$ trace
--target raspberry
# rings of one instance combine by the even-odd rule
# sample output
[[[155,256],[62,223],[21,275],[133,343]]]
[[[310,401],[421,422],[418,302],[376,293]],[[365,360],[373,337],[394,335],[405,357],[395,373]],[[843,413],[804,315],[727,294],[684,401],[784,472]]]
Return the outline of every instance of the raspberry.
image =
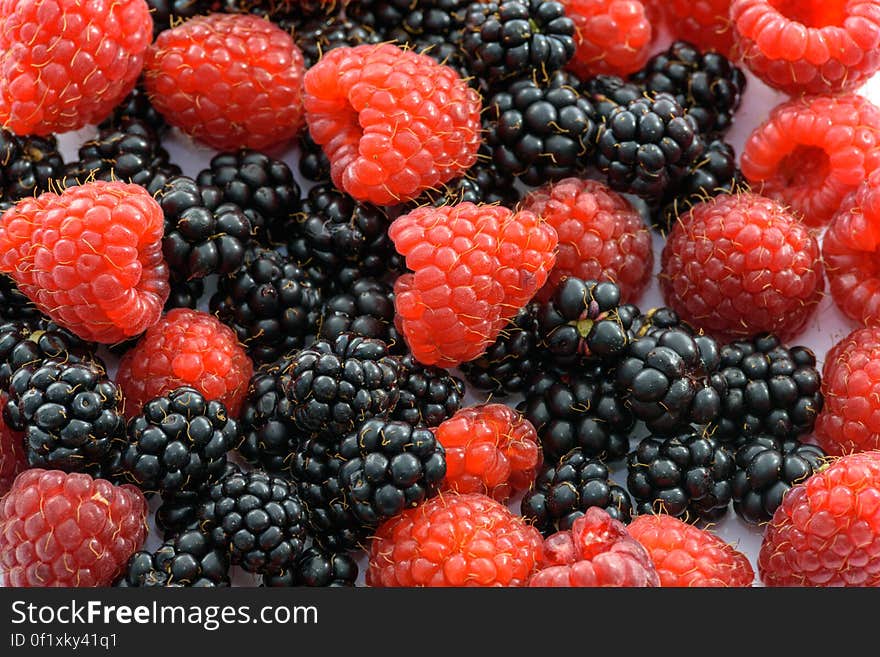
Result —
[[[169,294],[168,269],[162,254],[163,215],[159,206],[146,190],[138,185],[98,181],[70,188],[59,195],[48,192],[36,198],[26,198],[0,216],[0,272],[9,273],[23,293],[33,300],[40,310],[61,325],[85,340],[111,344],[138,335],[158,320]]]
[[[530,579],[528,585],[532,587],[656,587],[660,585],[657,572],[646,549],[628,533],[625,525],[597,507],[592,507],[581,517],[576,520],[570,530],[557,532],[546,539],[541,567]]]
[[[853,193],[848,196],[832,219],[823,239],[822,254],[833,300],[843,314],[861,324],[876,325],[880,322],[880,260],[877,255],[880,248],[880,172],[875,172]]]
[[[221,150],[231,150],[241,147],[262,149],[284,143],[296,135],[303,123],[302,81],[305,70],[303,56],[290,34],[264,19],[248,15],[209,14],[188,20],[176,27],[162,32],[147,52],[144,65],[144,84],[154,106],[168,122],[205,144]]]
[[[822,375],[822,392],[825,397],[824,407],[816,420],[814,435],[819,445],[830,455],[840,455],[855,452],[880,449],[880,423],[877,418],[880,407],[880,373],[877,368],[880,361],[880,328],[858,328],[833,346],[826,355]]]
[[[744,175],[756,191],[787,204],[810,226],[824,226],[839,208],[844,197],[866,179],[880,164],[880,109],[862,96],[851,94],[844,94],[835,97],[823,96],[799,98],[785,102],[773,109],[768,119],[754,130],[747,140],[742,153],[740,166]]]
[[[20,475],[7,495],[0,500],[0,583],[5,586],[20,587],[60,586],[67,587],[108,587],[124,571],[129,557],[140,548],[146,536],[147,501],[138,489],[130,485],[116,486],[103,479],[95,479],[83,473],[68,474],[57,470],[30,469]]]
[[[447,470],[444,488],[461,493],[484,493],[503,503],[514,493],[527,489],[534,482],[537,470],[544,460],[534,427],[519,413],[508,406],[496,403],[462,409],[451,418],[441,423],[433,432],[446,451]]]
[[[880,68],[880,8],[874,0],[734,0],[730,6],[730,17],[737,47],[744,61],[754,74],[770,86],[792,95],[832,93],[857,87]]]
[[[733,55],[734,36],[729,17],[731,0],[652,0],[662,7],[665,14],[666,25],[670,28],[675,38],[690,42],[704,51],[714,50],[728,57]]]
[[[538,216],[528,211],[515,212],[498,205],[477,205],[466,202],[453,206],[421,207],[396,219],[389,228],[389,236],[413,273],[402,274],[395,282],[396,324],[416,359],[424,364],[451,367],[476,358],[492,344],[506,324],[545,282],[555,261],[556,231]]]
[[[751,587],[755,574],[747,556],[730,545],[711,532],[665,514],[649,514],[636,517],[627,527],[630,534],[646,548],[657,570],[661,587]]]
[[[824,282],[818,242],[810,231],[777,202],[755,194],[745,193],[736,195],[722,194],[696,205],[673,227],[661,256],[660,284],[665,300],[683,319],[720,340],[747,338],[758,332],[772,332],[785,341],[802,332],[823,294]]]
[[[0,125],[16,133],[45,135],[70,131],[104,120],[133,88],[143,66],[144,54],[152,37],[152,23],[145,0],[124,0],[100,4],[54,0],[23,2],[19,0],[1,0],[0,5]]]
[[[231,417],[237,418],[247,392],[249,380],[253,373],[253,365],[232,330],[207,313],[188,309],[173,309],[148,330],[135,346],[125,353],[119,363],[116,380],[123,390],[126,400],[125,415],[130,418],[140,413],[143,404],[154,398],[164,396],[179,387],[190,386],[210,400],[217,400],[225,405]]]
[[[538,293],[537,300],[546,301],[563,277],[574,277],[584,280],[610,280],[618,285],[623,303],[636,301],[649,282],[652,274],[653,256],[651,236],[638,211],[629,201],[600,182],[588,179],[568,178],[531,192],[521,203],[519,207],[539,215],[556,230],[559,240],[556,263],[550,274],[548,282]]]
[[[785,496],[766,529],[758,557],[758,572],[765,586],[880,586],[880,525],[877,512],[877,500],[880,496],[880,452],[872,451],[847,455],[790,490]]]
[[[448,586],[523,586],[541,559],[542,539],[539,532],[498,502],[484,495],[473,494],[444,494],[403,512],[380,525],[369,545],[369,564],[366,574],[366,585],[375,587]]]
[[[381,205],[398,203],[414,198],[427,189],[437,187],[461,175],[475,163],[480,140],[480,98],[452,68],[438,64],[427,55],[401,49],[391,44],[336,48],[328,53],[306,73],[304,82],[306,118],[311,136],[325,151],[331,164],[331,175],[336,186],[356,199]]]
[[[9,427],[3,418],[3,412],[9,398],[5,394],[0,397],[0,496],[4,495],[11,487],[16,476],[21,472],[28,468],[28,464],[24,444],[25,437],[23,432],[15,431]]]
[[[648,59],[653,33],[652,26],[646,14],[645,6],[638,0],[563,0],[566,14],[575,23],[575,55],[566,68],[583,80],[601,74],[607,74],[625,76],[642,68]]]

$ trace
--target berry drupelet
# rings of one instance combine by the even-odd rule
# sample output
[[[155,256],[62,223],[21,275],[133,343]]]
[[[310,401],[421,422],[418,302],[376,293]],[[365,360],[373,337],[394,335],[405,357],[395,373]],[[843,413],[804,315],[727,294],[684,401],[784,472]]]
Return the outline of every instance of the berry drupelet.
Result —
[[[296,27],[293,34],[295,43],[300,49],[303,55],[306,67],[310,68],[327,52],[335,48],[346,46],[354,46],[364,44],[376,44],[384,41],[383,36],[368,24],[336,15],[329,17],[319,17],[306,20]]]
[[[150,14],[153,20],[153,31],[154,37],[160,32],[168,29],[187,19],[219,9],[221,3],[216,0],[145,0],[150,9]]]
[[[170,280],[170,293],[164,307],[166,312],[176,308],[183,308],[196,309],[205,291],[204,279],[199,278],[186,281],[176,280]]]
[[[168,128],[168,124],[159,112],[152,105],[141,81],[132,90],[114,109],[112,114],[98,125],[99,129],[124,126],[128,120],[135,119],[144,123],[152,129],[156,135],[161,136]]]
[[[58,149],[57,141],[54,136],[20,136],[0,127],[0,197],[5,201],[16,201],[22,198],[39,195],[39,193],[50,190],[50,184],[52,180],[60,181],[64,173],[64,161]]]
[[[631,102],[644,96],[644,89],[640,86],[615,75],[598,75],[583,81],[583,91],[595,108],[597,121],[607,120],[613,109],[621,105],[626,106]]]
[[[0,324],[0,391],[4,391],[8,388],[12,375],[22,366],[34,364],[39,365],[42,361],[52,359],[72,364],[91,360],[95,358],[89,345],[62,327],[43,319],[19,319]]]
[[[465,390],[463,381],[442,368],[422,365],[410,353],[400,359],[399,398],[391,415],[391,419],[404,421],[414,427],[435,427],[456,413],[463,405]]]
[[[448,183],[438,190],[427,190],[413,202],[414,206],[429,204],[437,207],[467,202],[478,204],[499,204],[512,209],[520,199],[521,195],[520,191],[514,183],[514,178],[510,173],[499,168],[492,160],[492,153],[483,145],[479,153],[477,162],[460,177]]]
[[[117,585],[123,587],[226,587],[230,585],[229,574],[229,561],[222,549],[212,546],[209,537],[197,529],[190,529],[165,541],[155,552],[139,551],[130,558],[125,576]]]
[[[379,339],[385,342],[392,353],[401,353],[406,351],[405,342],[394,327],[394,297],[393,288],[379,279],[369,278],[361,278],[353,281],[347,289],[329,298],[324,305],[317,333],[318,338],[333,342],[341,333],[351,333],[365,337]]]
[[[298,170],[302,177],[309,181],[325,184],[331,183],[330,163],[322,147],[314,142],[309,132],[305,130],[299,137],[299,151]]]
[[[20,291],[14,281],[8,276],[0,274],[0,322],[20,320],[36,320],[42,315],[29,298]],[[0,215],[4,211],[0,206]]]
[[[357,562],[347,553],[327,550],[317,545],[312,545],[304,551],[293,567],[274,575],[264,575],[262,581],[263,586],[274,587],[354,587],[359,573]]]
[[[162,501],[155,513],[155,523],[165,539],[170,539],[198,525],[198,510],[201,503],[209,498],[211,487],[217,483],[234,474],[241,474],[241,469],[234,461],[227,460],[222,473],[215,481],[204,484],[196,490],[182,490],[176,493],[162,497]]]

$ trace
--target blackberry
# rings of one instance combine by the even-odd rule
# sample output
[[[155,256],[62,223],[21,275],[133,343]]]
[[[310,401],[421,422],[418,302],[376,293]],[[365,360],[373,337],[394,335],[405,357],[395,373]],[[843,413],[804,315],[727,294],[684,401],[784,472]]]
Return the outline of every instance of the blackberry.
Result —
[[[406,349],[405,342],[394,326],[395,311],[393,288],[380,280],[369,278],[355,280],[347,291],[339,293],[328,299],[324,305],[318,331],[318,338],[333,342],[340,334],[348,332],[365,337],[380,339],[386,343],[391,353],[404,353]]]
[[[491,159],[491,154],[482,145],[477,161],[463,176],[448,183],[438,190],[427,190],[411,203],[412,207],[428,204],[438,207],[466,202],[478,204],[496,204],[512,208],[521,200],[521,193],[514,183],[514,178],[507,172],[501,170]]]
[[[669,435],[675,434],[690,424],[705,425],[717,419],[721,411],[723,397],[726,387],[724,379],[717,372],[720,361],[718,345],[710,336],[695,335],[683,325],[666,328],[651,328],[644,334],[631,341],[625,355],[616,369],[616,386],[626,405],[637,418],[644,421],[651,432]]]
[[[165,304],[164,309],[166,311],[176,308],[187,308],[196,309],[204,293],[205,287],[204,280],[199,278],[186,281],[171,279],[170,284],[171,290],[168,299]]]
[[[410,353],[400,359],[399,399],[390,417],[407,423],[414,427],[435,427],[455,414],[463,406],[465,389],[462,381],[445,370],[434,366],[425,366],[417,362]]]
[[[603,370],[582,370],[578,372],[561,372],[551,368],[538,374],[527,389],[524,400],[516,407],[535,428],[539,436],[546,462],[555,462],[575,448],[580,448],[587,457],[610,462],[624,457],[629,449],[629,436],[635,425],[634,417],[618,398],[611,382]]]
[[[29,466],[73,472],[87,472],[96,476],[110,477],[116,474],[108,471],[108,464],[113,460],[112,451],[119,450],[125,439],[125,420],[122,412],[123,398],[121,389],[108,378],[105,368],[97,359],[75,363],[59,359],[46,359],[18,368],[10,379],[8,400],[2,415],[10,428],[25,432],[25,444]]]
[[[732,485],[734,508],[735,513],[745,521],[756,524],[769,521],[781,503],[784,494],[793,486],[802,482],[824,466],[827,458],[823,450],[816,445],[802,443],[793,438],[778,438],[767,435],[750,436],[735,450],[735,472]]]
[[[429,428],[416,428],[405,422],[374,418],[366,421],[341,441],[338,456],[344,461],[338,472],[341,487],[348,498],[352,514],[365,526],[375,527],[381,522],[436,495],[446,473],[445,451]]]
[[[220,3],[216,0],[146,0],[153,20],[153,29],[154,39],[160,32],[173,27],[185,20],[201,14],[206,14],[219,9]]]
[[[62,178],[64,174],[64,161],[59,151],[56,136],[19,136],[7,130],[0,128],[0,199],[7,201],[16,201],[26,197],[34,196],[51,189],[51,182]]]
[[[304,56],[306,68],[309,68],[319,61],[324,54],[333,49],[340,47],[380,43],[384,40],[382,36],[367,25],[350,20],[337,15],[338,16],[312,18],[303,22],[294,30],[294,40]]]
[[[695,433],[691,430],[672,437],[649,436],[643,439],[627,458],[627,488],[637,503],[636,507],[638,514],[664,513],[677,517],[717,520],[727,513],[732,496],[732,485],[735,469],[734,459],[730,452],[709,436]]]
[[[212,546],[208,536],[197,529],[191,529],[167,540],[154,552],[142,551],[136,552],[129,560],[126,574],[118,585],[124,587],[230,587],[228,558],[222,550]]]
[[[401,370],[398,361],[390,356],[387,345],[382,341],[343,333],[332,342],[319,340],[294,355],[290,371],[290,380],[285,386],[285,393],[291,404],[294,424],[302,431],[322,435],[329,439],[337,438],[350,432],[361,422],[372,417],[385,415],[393,410],[399,396],[398,378]]]
[[[331,184],[331,165],[322,147],[314,142],[308,130],[304,130],[299,139],[299,154],[298,169],[303,178],[310,181],[327,184]]]
[[[539,304],[531,303],[521,309],[502,331],[494,343],[479,357],[460,366],[462,372],[470,383],[480,389],[489,391],[495,396],[503,396],[524,391],[533,375],[537,372],[541,364],[542,356],[539,350],[539,329],[538,318]]]
[[[275,573],[292,566],[303,552],[306,535],[306,520],[304,507],[296,491],[295,484],[260,471],[252,471],[244,474],[231,474],[210,488],[208,499],[200,505],[198,514],[204,528],[208,531],[214,546],[228,551],[232,565],[241,565],[244,570],[258,574]]]
[[[354,559],[345,552],[337,552],[326,550],[317,545],[313,545],[304,551],[294,566],[276,575],[263,575],[263,586],[272,587],[354,587],[358,574],[358,566]]]
[[[294,264],[292,260],[277,251],[259,246],[251,246],[245,251],[243,261],[238,270],[218,280],[217,290],[210,300],[210,310],[224,323],[233,328],[253,360],[257,362],[270,362],[291,350],[303,346],[307,337],[315,334],[320,314],[322,295],[304,271]]]
[[[547,82],[524,79],[515,81],[505,89],[491,96],[487,104],[486,140],[498,170],[520,178],[526,184],[536,186],[575,174],[592,153],[597,133],[592,103],[581,93],[579,82],[569,74],[559,71],[552,74]]]
[[[27,365],[38,365],[43,361],[52,359],[72,364],[89,361],[97,358],[88,344],[67,330],[45,319],[31,319],[27,320],[14,320],[0,324],[0,391],[4,391],[9,387],[12,376],[18,369]]]
[[[197,490],[200,486],[217,481],[224,473],[228,452],[239,444],[241,435],[238,423],[228,416],[226,408],[221,402],[207,399],[194,388],[180,387],[166,395],[147,401],[139,415],[130,420],[127,430],[128,441],[121,458],[125,476],[144,491],[158,493],[164,496],[183,490]]]
[[[289,166],[283,161],[274,159],[263,153],[252,149],[241,149],[235,152],[219,153],[211,159],[209,167],[198,174],[196,181],[200,186],[214,186],[221,190],[223,201],[234,204],[258,219],[254,222],[257,236],[261,236],[264,225],[272,235],[272,227],[284,225],[300,208],[300,189]]]
[[[598,75],[583,82],[583,90],[595,108],[597,120],[601,121],[607,119],[613,109],[620,105],[626,105],[635,100],[644,96],[644,90],[641,86],[627,81],[620,77],[612,75]]]
[[[816,355],[806,347],[785,347],[774,334],[762,333],[749,340],[735,341],[724,346],[720,353],[720,373],[726,381],[726,393],[722,398],[721,412],[713,436],[722,441],[734,441],[741,436],[748,438],[764,434],[781,439],[795,438],[811,432],[816,419],[824,404],[824,398],[821,389],[821,377],[816,365]]]
[[[114,109],[112,114],[99,125],[100,129],[122,126],[131,119],[135,119],[149,126],[155,134],[160,136],[167,130],[168,125],[164,118],[153,106],[143,85],[140,80],[134,88]]]
[[[634,306],[620,304],[620,291],[617,285],[611,282],[586,281],[573,277],[566,277],[558,285],[550,299],[540,305],[537,312],[540,336],[540,345],[544,350],[544,355],[554,363],[563,367],[572,367],[587,361],[602,361],[613,364],[624,352],[629,342],[629,332],[640,311]]]
[[[562,457],[558,462],[545,465],[533,485],[523,498],[521,504],[521,514],[546,536],[558,531],[569,530],[574,522],[590,507],[600,507],[619,522],[628,523],[632,515],[632,503],[626,490],[611,481],[609,469],[602,461],[587,457],[580,448],[576,448]]]
[[[670,94],[663,93],[638,98],[614,108],[598,128],[596,162],[611,188],[620,192],[636,194],[650,203],[659,203],[668,189],[680,182],[704,151],[704,143],[695,121]]]
[[[696,122],[699,131],[705,135],[721,136],[730,128],[735,114],[739,107],[746,85],[746,78],[743,71],[732,63],[722,54],[712,51],[703,53],[696,46],[684,41],[675,41],[667,50],[652,57],[641,70],[632,77],[633,81],[643,86],[649,93],[667,93],[673,96]]]
[[[19,320],[36,321],[41,317],[41,313],[29,298],[19,290],[13,279],[6,275],[0,274],[0,322]]]
[[[164,538],[168,539],[181,533],[198,526],[198,508],[202,502],[208,498],[211,487],[233,474],[240,474],[243,470],[235,463],[227,459],[222,473],[216,480],[202,485],[196,490],[182,490],[170,495],[163,496],[155,514],[155,525],[162,533]]]

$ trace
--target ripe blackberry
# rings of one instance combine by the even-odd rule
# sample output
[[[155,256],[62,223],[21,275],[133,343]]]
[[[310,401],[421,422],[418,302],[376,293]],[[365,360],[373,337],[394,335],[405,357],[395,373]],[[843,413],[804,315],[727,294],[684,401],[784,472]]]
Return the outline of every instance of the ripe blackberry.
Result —
[[[632,503],[626,490],[611,481],[609,469],[602,460],[588,458],[580,448],[575,448],[556,462],[545,464],[532,487],[523,498],[521,504],[521,514],[535,526],[546,537],[557,531],[569,530],[574,522],[590,507],[602,507],[612,518],[627,524],[632,517]]]
[[[164,309],[166,312],[175,308],[185,308],[196,309],[204,293],[205,287],[203,279],[193,279],[185,281],[171,279],[170,284],[171,288],[169,297],[165,304]]]
[[[12,376],[8,387],[9,397],[3,412],[5,422],[12,429],[25,432],[25,445],[29,464],[33,467],[63,470],[67,472],[87,472],[95,476],[109,477],[116,473],[108,472],[113,450],[118,451],[125,440],[125,419],[122,413],[123,397],[121,389],[107,377],[106,369],[97,359],[74,363],[61,359],[45,359],[18,368]]]
[[[8,275],[0,275],[0,322],[20,320],[34,321],[41,317],[41,313],[29,298],[20,291],[14,281]]]
[[[740,517],[749,523],[762,523],[771,520],[776,510],[781,504],[783,495],[793,486],[802,482],[826,465],[828,457],[818,445],[805,444],[793,438],[779,438],[767,435],[756,435],[746,439],[735,451],[736,470],[732,484],[734,511]]]
[[[161,31],[172,28],[184,20],[219,9],[221,3],[216,0],[146,0],[153,20],[153,30],[154,38]]]
[[[235,204],[222,202],[218,188],[201,186],[191,178],[184,176],[176,176],[167,182],[155,195],[163,211],[165,219],[163,252],[174,277],[180,280],[202,278],[212,273],[227,274],[236,270],[242,263],[245,250],[255,230],[252,213],[248,214]]]
[[[200,505],[198,515],[204,529],[208,531],[214,546],[227,551],[233,565],[241,565],[244,570],[258,574],[275,573],[292,566],[303,552],[306,535],[306,513],[293,483],[260,471],[252,471],[244,474],[232,474],[210,488],[208,499]]]
[[[126,478],[146,492],[158,493],[164,496],[183,490],[196,490],[204,484],[217,482],[224,473],[228,452],[239,444],[242,436],[238,423],[228,416],[225,406],[219,401],[209,401],[194,388],[182,387],[145,403],[140,414],[130,420],[127,430],[128,442],[122,454],[122,464]]]
[[[167,130],[168,125],[164,118],[153,106],[142,84],[140,79],[134,89],[117,105],[112,114],[99,125],[100,129],[122,126],[129,120],[134,119],[146,124],[153,130],[156,135],[160,136]]]
[[[126,574],[117,586],[123,587],[226,587],[230,585],[229,572],[229,561],[224,551],[211,545],[209,537],[197,529],[190,529],[165,541],[155,552],[141,551],[135,553],[129,560]]]
[[[16,201],[22,198],[38,195],[43,192],[50,191],[51,180],[61,180],[64,173],[64,161],[58,149],[56,137],[52,136],[19,136],[7,130],[0,128],[0,199],[11,201]]]
[[[173,494],[162,497],[162,501],[155,514],[155,524],[166,540],[191,529],[198,525],[198,509],[202,502],[208,499],[211,487],[233,474],[239,474],[243,471],[238,465],[231,461],[227,461],[221,475],[214,481],[202,485],[196,490],[183,490]]]
[[[650,93],[667,93],[673,96],[696,122],[700,132],[708,136],[721,137],[730,128],[735,114],[739,107],[746,85],[746,79],[743,71],[722,54],[714,51],[702,52],[692,44],[684,41],[676,41],[667,50],[652,57],[641,71],[632,76],[633,81],[641,85]]]
[[[804,346],[786,347],[774,334],[762,333],[749,340],[735,341],[724,346],[720,352],[720,373],[726,381],[726,392],[723,396],[721,410],[713,436],[717,439],[727,442],[766,434],[779,439],[789,439],[811,433],[817,416],[823,407],[824,399],[821,389],[821,378],[814,353]]]
[[[736,467],[732,454],[711,437],[694,433],[692,429],[675,436],[665,437],[651,435],[643,439],[627,458],[627,487],[636,502],[636,509],[639,514],[661,513],[691,519],[717,520],[727,513],[732,496],[732,483]]]
[[[343,333],[332,342],[319,340],[294,355],[290,371],[291,380],[285,385],[285,394],[291,403],[294,423],[301,431],[338,438],[352,431],[358,423],[375,416],[382,416],[392,411],[398,400],[399,393],[398,378],[401,370],[398,361],[390,356],[387,345],[382,341]]]
[[[310,68],[327,52],[335,48],[347,46],[355,46],[363,44],[378,44],[384,40],[382,36],[368,25],[338,15],[329,17],[319,17],[306,20],[297,26],[293,34],[295,42],[303,54],[306,68]]]
[[[0,391],[5,391],[9,386],[12,375],[20,368],[26,365],[38,364],[45,360],[53,359],[73,364],[93,359],[94,355],[88,344],[65,329],[51,322],[41,319],[15,320],[0,324]]]
[[[684,325],[665,328],[652,327],[644,334],[631,341],[625,355],[617,367],[615,384],[627,407],[637,418],[644,421],[651,432],[669,435],[674,434],[690,424],[705,425],[717,419],[721,411],[723,394],[726,388],[724,379],[717,372],[720,361],[718,345],[712,337],[694,334]]]
[[[635,418],[620,401],[606,373],[600,370],[589,370],[562,372],[551,369],[539,373],[527,388],[525,399],[516,407],[537,431],[547,463],[555,462],[575,448],[580,448],[587,457],[608,462],[622,458],[629,451],[629,436],[635,424]]]
[[[238,270],[218,280],[217,290],[210,300],[210,310],[224,323],[233,328],[254,362],[270,362],[293,349],[302,347],[307,337],[315,334],[320,314],[322,295],[309,276],[288,257],[274,250],[254,245],[245,250],[242,264]]]
[[[318,545],[312,545],[304,551],[294,566],[278,574],[270,575],[264,575],[262,579],[262,586],[267,587],[354,587],[358,574],[357,562],[347,553],[326,550]]]
[[[465,202],[477,204],[491,204],[496,203],[512,209],[521,198],[521,193],[514,183],[514,178],[510,173],[500,170],[491,158],[491,153],[482,146],[478,161],[463,176],[448,183],[438,190],[428,190],[411,203],[412,207],[428,204],[438,207],[445,205],[453,205]]]
[[[597,164],[612,189],[620,192],[636,194],[650,203],[658,203],[669,188],[680,182],[704,151],[704,143],[695,121],[670,94],[661,93],[641,97],[613,109],[599,126],[597,140]]]
[[[584,281],[574,277],[566,277],[559,283],[550,299],[539,306],[537,313],[539,328],[540,347],[544,350],[543,355],[557,365],[564,367],[573,367],[588,361],[601,361],[612,364],[622,356],[629,342],[629,332],[640,311],[634,305],[620,304],[620,288],[613,282]]]
[[[221,190],[223,201],[234,204],[258,219],[254,222],[255,234],[260,238],[264,225],[272,235],[272,226],[281,226],[299,210],[301,192],[288,165],[283,161],[274,159],[263,153],[252,149],[241,149],[235,152],[219,153],[211,159],[209,167],[198,174],[196,181],[201,186],[214,186]]]
[[[493,83],[513,77],[519,77],[535,72],[539,80],[560,69],[571,59],[575,51],[575,24],[566,16],[564,5],[553,0],[500,0],[485,2],[473,2],[467,7],[461,44],[473,72]]]
[[[521,309],[502,331],[494,343],[479,357],[461,365],[461,371],[469,382],[476,387],[491,392],[495,397],[524,391],[532,377],[540,367],[542,355],[539,351],[539,326],[537,317],[540,306],[536,303],[531,303]]]
[[[549,181],[573,175],[592,154],[596,137],[595,111],[589,100],[581,93],[579,82],[569,74],[557,70],[546,82],[527,79],[517,80],[505,89],[491,96],[486,106],[486,142],[491,150],[494,163],[500,171],[518,177],[526,184],[537,186]]]
[[[354,281],[348,289],[329,298],[324,305],[317,333],[319,338],[333,342],[340,334],[348,332],[365,337],[379,339],[385,342],[391,353],[405,353],[406,344],[395,328],[394,321],[395,313],[393,287],[379,280],[371,278],[362,278]]]
[[[627,105],[631,102],[644,96],[644,89],[640,86],[615,75],[599,75],[588,79],[583,82],[583,90],[595,108],[597,123],[607,119],[613,109],[620,105]]]
[[[305,129],[299,138],[299,154],[298,169],[303,178],[310,181],[325,184],[331,184],[331,165],[322,147],[314,142],[309,132]]]
[[[464,384],[459,378],[450,374],[444,369],[433,366],[425,366],[415,360],[410,353],[400,359],[399,398],[390,417],[407,423],[414,427],[435,427],[456,413],[463,405],[465,391]]]

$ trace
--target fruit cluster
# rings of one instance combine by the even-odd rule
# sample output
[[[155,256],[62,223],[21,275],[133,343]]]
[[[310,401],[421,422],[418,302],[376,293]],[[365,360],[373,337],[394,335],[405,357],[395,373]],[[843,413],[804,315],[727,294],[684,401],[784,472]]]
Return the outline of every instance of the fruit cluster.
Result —
[[[643,0],[351,0],[343,3],[119,0],[100,13],[85,3],[0,1],[0,584],[16,586],[228,586],[242,571],[264,586],[691,586],[878,585],[880,478],[880,109],[857,91],[880,67],[880,1],[716,0],[696,3]],[[727,139],[750,80],[792,96],[764,115],[738,156]],[[825,355],[798,343],[828,288],[840,313],[859,325]],[[731,514],[764,538],[754,562],[707,527]],[[183,138],[213,149],[206,168],[186,175],[164,146]],[[92,130],[71,160],[59,151],[58,134]],[[663,307],[639,303],[657,266]],[[144,550],[149,512],[164,542]]]

